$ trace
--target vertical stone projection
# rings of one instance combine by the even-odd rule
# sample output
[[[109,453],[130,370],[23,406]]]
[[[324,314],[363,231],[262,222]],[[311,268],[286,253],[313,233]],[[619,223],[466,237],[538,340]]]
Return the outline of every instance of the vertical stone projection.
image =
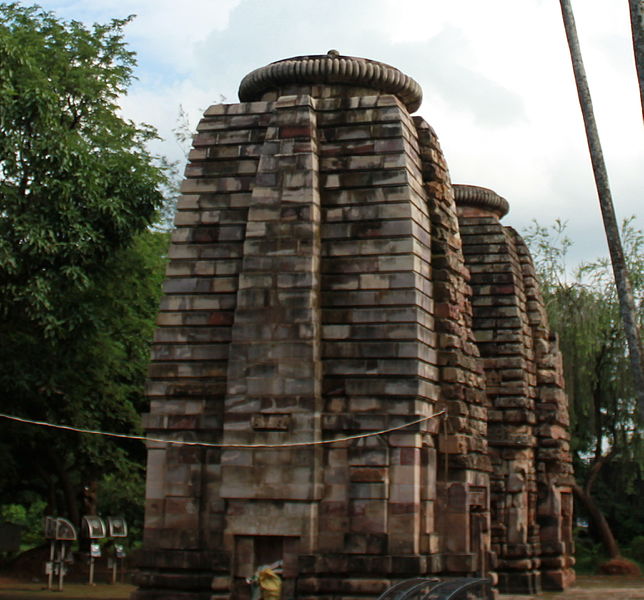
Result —
[[[488,446],[493,469],[490,480],[492,500],[492,548],[498,556],[498,569],[501,589],[516,592],[534,593],[542,587],[559,590],[572,579],[570,525],[571,461],[567,428],[567,404],[563,387],[561,359],[554,339],[549,332],[542,298],[536,283],[534,267],[525,244],[513,229],[500,225],[499,219],[508,212],[508,202],[490,190],[474,186],[456,185],[455,189],[465,261],[471,274],[474,311],[473,327],[485,368],[489,404],[488,417]]]
[[[537,521],[539,528],[541,582],[544,589],[559,590],[567,587],[574,582],[572,526],[572,486],[573,480],[569,430],[568,404],[564,389],[562,356],[559,351],[556,337],[549,330],[543,299],[538,284],[534,267],[526,245],[514,230],[509,229],[515,240],[515,245],[522,265],[528,317],[533,334],[537,392],[535,400],[537,448],[536,453],[537,489]]]
[[[440,376],[440,408],[448,412],[439,439],[437,462],[431,463],[438,480],[436,505],[437,521],[432,535],[440,541],[443,569],[456,573],[489,573],[493,558],[489,553],[489,479],[490,463],[487,453],[487,402],[483,369],[472,330],[472,309],[470,300],[469,273],[465,266],[453,191],[445,161],[433,128],[417,116],[415,120],[419,138],[423,178],[431,223],[431,257],[437,360]]]
[[[373,598],[397,581],[418,575],[488,575],[508,589],[537,589],[542,580],[561,587],[570,579],[570,492],[566,405],[556,344],[549,334],[530,259],[519,237],[499,225],[497,215],[474,216],[455,194],[435,132],[422,119],[409,116],[420,104],[421,90],[414,81],[389,65],[332,53],[284,60],[253,71],[240,84],[240,104],[210,106],[199,125],[179,202],[148,384],[150,408],[143,425],[152,437],[209,442],[211,447],[149,443],[144,550],[139,557],[137,600],[251,598],[247,579],[261,565],[283,560],[284,598]],[[364,436],[438,414],[444,415],[381,435]]]

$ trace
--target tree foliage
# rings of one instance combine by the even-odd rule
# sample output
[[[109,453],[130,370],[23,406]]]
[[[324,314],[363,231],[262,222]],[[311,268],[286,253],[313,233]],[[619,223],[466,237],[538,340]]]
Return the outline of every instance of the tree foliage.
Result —
[[[0,385],[8,394],[2,402],[4,412],[82,428],[140,434],[139,416],[145,407],[143,391],[151,338],[161,289],[168,234],[143,230],[131,245],[116,252],[76,300],[92,317],[75,327],[75,337],[54,339],[21,329],[7,332],[6,344],[0,345]],[[28,505],[34,497],[46,499],[50,511],[78,521],[81,515],[101,509],[107,514],[127,514],[131,523],[141,519],[140,509],[141,495],[132,493],[142,488],[144,447],[140,442],[107,438],[4,422],[0,449],[0,504],[18,500]],[[101,495],[104,486],[113,502],[105,502]],[[114,478],[118,481],[122,494],[115,489]],[[91,499],[96,487],[99,493],[98,499]]]
[[[570,404],[573,456],[577,481],[597,502],[620,543],[626,544],[635,536],[644,534],[644,513],[640,504],[643,491],[644,447],[641,430],[638,425],[637,400],[629,366],[627,347],[620,319],[619,307],[609,260],[604,258],[582,264],[572,271],[566,261],[571,242],[566,235],[564,222],[557,221],[549,228],[534,223],[526,235],[539,273],[551,327],[557,332],[564,361],[566,387]],[[641,324],[644,287],[644,236],[631,219],[624,222],[622,230],[626,258],[630,271]],[[619,497],[613,492],[620,489]]]
[[[66,22],[39,8],[13,4],[0,4],[0,270],[0,365],[1,411],[39,420],[107,431],[137,432],[151,334],[158,304],[168,235],[151,227],[163,205],[162,187],[168,183],[166,173],[148,152],[145,144],[156,135],[152,128],[131,123],[119,116],[118,100],[133,79],[134,57],[123,42],[123,29],[129,18],[89,27],[75,21]],[[0,504],[35,504],[42,497],[50,511],[77,520],[83,511],[96,509],[95,489],[109,491],[119,512],[127,512],[137,501],[114,492],[114,476],[130,494],[141,487],[144,449],[139,442],[125,442],[2,421],[0,440]]]
[[[87,288],[95,272],[113,251],[128,244],[135,234],[150,224],[163,201],[159,189],[164,174],[156,167],[144,144],[156,134],[151,128],[126,121],[118,115],[118,97],[125,92],[132,78],[134,55],[125,46],[122,29],[129,18],[89,28],[76,21],[64,22],[37,7],[26,8],[18,4],[0,4],[0,201],[0,318],[26,320],[53,336],[83,318],[68,298]]]

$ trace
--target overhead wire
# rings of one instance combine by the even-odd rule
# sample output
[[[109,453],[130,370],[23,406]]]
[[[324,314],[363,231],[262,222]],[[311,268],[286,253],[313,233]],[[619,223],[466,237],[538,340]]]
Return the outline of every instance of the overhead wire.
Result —
[[[27,424],[80,433],[125,439],[139,440],[143,442],[162,443],[173,445],[241,449],[272,448],[276,449],[285,448],[325,445],[382,435],[409,427],[445,415],[445,410],[398,426],[377,431],[325,440],[316,440],[305,442],[290,442],[278,444],[272,444],[262,443],[254,444],[220,443],[184,440],[176,440],[139,435],[109,432],[41,421],[0,413],[0,418]]]

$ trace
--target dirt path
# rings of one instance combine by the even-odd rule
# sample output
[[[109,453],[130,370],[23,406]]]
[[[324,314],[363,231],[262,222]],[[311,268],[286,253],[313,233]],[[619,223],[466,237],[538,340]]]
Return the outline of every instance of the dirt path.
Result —
[[[44,582],[35,583],[22,581],[0,576],[0,600],[77,600],[81,599],[90,600],[94,599],[107,600],[127,600],[135,587],[127,584],[118,584],[114,585],[100,584],[91,587],[86,584],[70,583],[65,583],[63,592],[48,591]]]
[[[553,592],[534,595],[500,595],[498,600],[644,600],[644,578],[638,577],[579,576],[576,585],[565,592]],[[0,577],[0,600],[77,600],[81,599],[90,600],[96,599],[105,600],[127,600],[135,588],[130,585],[119,584],[115,585],[101,584],[91,587],[85,584],[71,583],[65,584],[63,592],[49,592],[43,582],[26,582],[6,577]]]
[[[578,576],[576,584],[564,592],[548,592],[535,595],[500,595],[498,600],[644,600],[644,578],[640,577],[592,576]]]

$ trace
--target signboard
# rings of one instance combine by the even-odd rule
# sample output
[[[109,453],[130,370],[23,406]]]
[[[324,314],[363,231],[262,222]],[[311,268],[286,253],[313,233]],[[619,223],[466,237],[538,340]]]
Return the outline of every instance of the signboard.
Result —
[[[127,537],[127,525],[124,518],[120,517],[107,517],[108,536],[114,538]]]
[[[106,528],[103,519],[97,516],[84,516],[82,520],[82,533],[84,538],[97,539],[106,537]]]
[[[46,516],[44,523],[44,537],[47,539],[56,539],[57,518]]]
[[[76,531],[71,522],[66,519],[62,518],[56,518],[55,540],[72,541],[77,539]]]

